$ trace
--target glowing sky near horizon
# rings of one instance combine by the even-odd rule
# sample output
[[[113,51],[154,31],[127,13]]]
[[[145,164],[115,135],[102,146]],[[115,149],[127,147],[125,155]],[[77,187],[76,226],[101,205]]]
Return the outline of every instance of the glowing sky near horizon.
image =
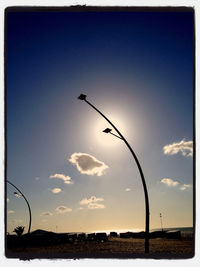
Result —
[[[7,178],[22,190],[30,203],[33,215],[32,230],[39,228],[59,232],[104,230],[109,229],[144,229],[144,195],[141,181],[135,162],[123,141],[101,131],[111,127],[101,116],[85,103],[77,99],[80,93],[86,94],[89,101],[102,111],[121,131],[135,151],[143,169],[149,193],[150,205],[150,228],[160,228],[160,213],[162,213],[164,227],[193,226],[193,220],[193,51],[193,12],[30,12],[13,12],[9,11],[6,20],[6,79],[7,129]],[[21,197],[17,198],[13,193],[13,187],[7,185],[7,214],[8,232],[12,232],[15,226],[24,225],[28,230],[28,212],[25,201]]]

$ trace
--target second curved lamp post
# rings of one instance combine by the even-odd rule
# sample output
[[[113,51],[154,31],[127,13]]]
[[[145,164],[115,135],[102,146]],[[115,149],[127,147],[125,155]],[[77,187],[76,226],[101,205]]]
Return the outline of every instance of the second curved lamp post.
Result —
[[[29,220],[28,235],[30,233],[31,225],[32,218],[31,213],[31,209],[28,201],[24,195],[14,184],[7,180],[6,181],[7,183],[11,185],[16,189],[17,189],[18,193],[19,192],[26,202],[28,207],[29,213]]]
[[[81,95],[77,98],[80,100],[82,100],[84,101],[100,114],[114,129],[119,135],[119,136],[116,135],[110,132],[113,130],[108,128],[103,131],[103,132],[112,134],[113,135],[123,140],[127,146],[131,153],[137,165],[141,178],[143,186],[145,199],[146,221],[145,219],[145,253],[149,253],[149,201],[147,188],[143,172],[141,166],[137,157],[133,150],[127,141],[124,137],[111,121],[100,111],[86,99],[87,96],[83,94],[79,94]]]

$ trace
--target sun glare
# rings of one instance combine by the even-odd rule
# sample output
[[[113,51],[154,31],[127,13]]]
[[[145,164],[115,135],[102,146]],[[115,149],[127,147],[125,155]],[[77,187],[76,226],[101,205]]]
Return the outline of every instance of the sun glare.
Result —
[[[108,128],[112,129],[112,133],[118,135],[117,133],[112,127],[105,119],[101,118],[99,118],[94,128],[94,134],[96,138],[98,143],[102,145],[109,146],[114,146],[122,142],[120,139],[108,133],[102,132],[107,128]],[[117,127],[122,134],[124,134],[126,129],[125,128],[125,124],[122,118],[110,116],[109,118],[113,124]]]

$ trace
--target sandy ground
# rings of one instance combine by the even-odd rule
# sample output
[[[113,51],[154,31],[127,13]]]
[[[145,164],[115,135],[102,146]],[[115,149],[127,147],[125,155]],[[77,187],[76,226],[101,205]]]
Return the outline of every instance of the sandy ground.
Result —
[[[77,258],[117,258],[147,258],[145,257],[154,258],[190,258],[194,256],[193,240],[189,239],[178,240],[156,239],[150,239],[150,252],[148,256],[144,252],[144,239],[135,239],[109,238],[109,242],[101,242],[103,243],[88,241],[80,242],[76,241],[72,244],[64,244],[52,246],[41,247],[23,248],[13,249],[7,250],[6,257],[26,259],[37,258]]]

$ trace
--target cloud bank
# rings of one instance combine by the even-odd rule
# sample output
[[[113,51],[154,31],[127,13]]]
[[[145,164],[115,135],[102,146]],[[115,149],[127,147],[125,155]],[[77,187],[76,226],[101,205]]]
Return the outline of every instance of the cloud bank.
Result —
[[[55,174],[48,177],[51,179],[56,178],[54,179],[59,179],[63,180],[65,184],[73,184],[73,183],[70,176],[66,176],[63,174]]]
[[[87,199],[88,198],[84,198],[80,201],[80,205],[87,205],[88,209],[101,209],[105,208],[104,204],[100,204],[97,202],[101,202],[105,200],[102,198],[98,198],[94,196],[91,196],[91,197]]]
[[[164,154],[168,155],[172,155],[180,153],[184,156],[188,157],[192,157],[193,155],[193,141],[185,141],[184,139],[179,142],[174,143],[167,145],[164,146],[163,149]]]
[[[108,167],[106,164],[98,160],[93,156],[89,154],[83,153],[73,153],[69,159],[69,163],[70,162],[76,166],[80,173],[89,175],[93,175],[102,176]]]
[[[55,209],[58,213],[62,213],[71,212],[72,210],[72,209],[65,206],[60,206]]]
[[[174,187],[180,184],[179,183],[178,181],[175,181],[170,178],[163,178],[161,181],[161,183],[163,183],[170,187]]]

